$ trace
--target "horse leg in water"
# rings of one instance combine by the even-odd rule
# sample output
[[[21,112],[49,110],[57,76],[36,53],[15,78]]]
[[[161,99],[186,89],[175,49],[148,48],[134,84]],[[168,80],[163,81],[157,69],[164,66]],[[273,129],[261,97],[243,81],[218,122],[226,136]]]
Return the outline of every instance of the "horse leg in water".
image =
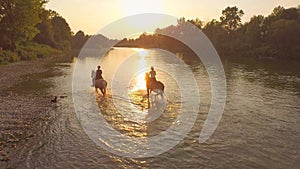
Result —
[[[147,84],[147,95],[149,99],[149,95],[152,91],[151,84],[153,82],[147,82],[150,84]]]
[[[148,87],[147,89],[147,95],[149,99],[149,97],[150,89]]]
[[[104,98],[106,94],[106,89],[104,88],[105,89],[101,89],[101,91],[103,95]]]

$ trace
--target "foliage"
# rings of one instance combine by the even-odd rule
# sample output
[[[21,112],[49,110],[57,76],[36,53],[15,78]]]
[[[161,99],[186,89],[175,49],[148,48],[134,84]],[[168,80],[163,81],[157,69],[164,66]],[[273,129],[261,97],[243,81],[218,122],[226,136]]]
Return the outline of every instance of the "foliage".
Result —
[[[47,45],[40,44],[33,42],[25,42],[23,43],[18,46],[16,53],[17,52],[20,59],[21,60],[29,60],[39,58],[43,58],[48,57],[54,55],[62,54],[62,51],[55,49],[54,49]]]
[[[167,34],[188,35],[191,30],[185,29],[188,22],[193,24],[202,30],[211,41],[217,50],[221,57],[243,57],[266,58],[291,59],[300,59],[300,7],[286,9],[280,6],[274,8],[273,12],[269,16],[265,17],[261,15],[253,16],[250,21],[243,24],[241,22],[241,17],[243,16],[244,12],[236,7],[228,7],[223,10],[220,20],[213,19],[205,24],[197,18],[186,21],[184,17],[177,20],[177,25],[171,25],[165,28],[156,30],[154,35],[142,34],[138,39],[124,39],[116,46],[150,47],[154,48],[156,47],[166,49],[170,51],[181,52],[188,49],[181,45],[181,46],[174,42],[174,39],[161,36],[161,34],[169,33]]]
[[[189,36],[192,30],[186,29],[188,24],[192,24],[202,30],[211,41],[219,53],[223,57],[243,57],[291,59],[300,59],[300,6],[286,9],[280,6],[274,8],[273,12],[267,16],[258,15],[251,18],[249,22],[242,24],[241,19],[244,14],[243,10],[239,10],[237,6],[225,8],[222,12],[219,20],[215,19],[205,23],[198,18],[186,20],[184,17],[178,19],[176,25],[172,25],[161,29],[157,28],[154,34],[143,33],[139,38],[133,39],[124,39],[115,46],[122,46],[152,48],[160,48],[175,52],[194,54],[189,48],[177,40],[163,35],[166,34],[184,36]],[[83,31],[78,31],[74,36],[66,20],[55,11],[45,9],[44,5],[49,0],[0,0],[0,63],[8,63],[20,60],[27,60],[35,58],[39,58],[64,53],[71,56],[71,50],[77,54],[87,41],[90,47],[101,48],[109,46],[117,41],[110,40],[102,35],[91,36],[85,35]]]
[[[72,38],[72,49],[81,49],[86,42],[90,37],[90,36],[84,34],[84,32],[80,30],[80,31],[77,32]]]
[[[0,43],[0,48],[6,49],[15,50],[17,43],[28,40],[31,40],[38,32],[35,25],[40,22],[39,13],[43,2],[39,0],[1,0],[0,7],[0,39],[4,39]]]
[[[0,64],[5,64],[14,62],[22,60],[29,60],[38,58],[42,58],[49,57],[55,55],[61,55],[62,53],[63,52],[53,48],[49,47],[51,46],[36,43],[32,42],[23,42],[19,44],[18,43],[17,49],[14,51],[4,50],[0,51]]]
[[[50,10],[42,9],[42,11],[40,14],[41,22],[36,25],[36,26],[39,31],[39,33],[35,36],[33,40],[38,43],[45,44],[57,49],[62,50],[68,52],[70,52],[72,36],[71,30],[68,24],[64,18],[60,16],[57,12]]]
[[[202,21],[198,18],[194,19],[188,20],[186,20],[196,26],[200,29],[202,29],[203,25],[204,27],[204,22]]]
[[[270,24],[268,31],[267,38],[267,42],[274,48],[279,50],[280,57],[283,57],[284,55],[295,56],[300,53],[300,24],[298,23],[294,20],[288,20],[280,19]]]
[[[19,58],[16,52],[9,51],[7,50],[2,50],[4,51],[0,51],[0,64],[5,64],[17,61],[19,61]]]
[[[241,18],[244,14],[245,13],[241,10],[240,10],[235,6],[233,7],[228,7],[222,11],[222,16],[220,17],[221,23],[221,24],[225,30],[229,33],[236,30],[242,25],[241,22]]]
[[[0,52],[1,52],[0,59],[1,64],[21,60],[26,60],[45,57],[60,53],[61,54],[63,53],[58,50],[64,51],[67,55],[71,53],[71,44],[72,34],[69,26],[65,19],[60,16],[57,12],[50,10],[46,10],[44,6],[49,0],[0,0]]]
[[[38,42],[36,43],[44,44],[48,45],[52,47],[55,47],[54,35],[53,26],[51,22],[51,14],[49,10],[43,9],[42,10],[40,14],[40,17],[42,21],[36,25],[36,27],[39,31],[39,33],[34,37],[33,41]]]
[[[72,38],[71,30],[68,24],[64,18],[59,16],[56,16],[52,18],[51,21],[53,28],[53,38],[56,43],[56,45],[55,47],[62,50],[68,50],[69,47],[70,46],[65,44],[71,44],[71,36]]]
[[[264,24],[265,18],[261,15],[257,15],[259,16],[253,16],[250,20],[250,22],[244,25],[245,29],[245,39],[248,44],[249,44],[249,48],[253,49],[260,46],[262,44],[264,36],[265,29]]]

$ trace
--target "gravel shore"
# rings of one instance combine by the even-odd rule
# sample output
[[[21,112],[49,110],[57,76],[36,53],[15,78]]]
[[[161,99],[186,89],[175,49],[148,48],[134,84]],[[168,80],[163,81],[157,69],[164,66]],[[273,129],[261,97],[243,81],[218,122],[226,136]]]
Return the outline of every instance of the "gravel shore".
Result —
[[[50,119],[49,110],[56,105],[50,101],[54,98],[54,94],[47,92],[47,89],[51,87],[51,83],[44,80],[47,78],[60,75],[56,70],[54,66],[54,61],[62,60],[62,57],[54,57],[56,58],[42,59],[14,63],[7,65],[1,65],[0,68],[0,164],[10,160],[9,155],[18,145],[19,142],[24,141],[35,136],[35,131],[40,121],[44,121]]]

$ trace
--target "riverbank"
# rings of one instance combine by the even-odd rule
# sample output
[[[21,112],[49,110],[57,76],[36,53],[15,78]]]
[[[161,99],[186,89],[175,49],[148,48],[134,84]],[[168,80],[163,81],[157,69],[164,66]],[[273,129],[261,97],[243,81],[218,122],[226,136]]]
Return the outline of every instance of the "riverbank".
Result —
[[[0,68],[1,75],[0,76],[0,166],[5,166],[1,164],[10,160],[10,153],[15,150],[21,141],[25,141],[35,136],[35,131],[40,121],[46,121],[50,118],[49,114],[51,109],[57,105],[51,101],[58,93],[50,93],[46,90],[52,86],[51,82],[47,81],[48,78],[61,75],[55,66],[58,62],[65,62],[69,60],[61,56],[56,56],[51,58],[40,59],[29,61],[23,61],[5,65],[1,65]]]

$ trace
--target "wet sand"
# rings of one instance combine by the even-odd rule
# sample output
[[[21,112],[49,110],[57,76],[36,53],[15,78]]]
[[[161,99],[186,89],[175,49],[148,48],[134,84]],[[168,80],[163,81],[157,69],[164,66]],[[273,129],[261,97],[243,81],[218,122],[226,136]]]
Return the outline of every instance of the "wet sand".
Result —
[[[64,60],[62,56],[56,56],[56,57],[45,59],[41,59],[30,61],[25,61],[4,65],[0,65],[0,139],[0,166],[5,166],[5,163],[10,160],[10,154],[20,145],[19,143],[35,137],[35,132],[38,127],[38,123],[41,121],[46,121],[50,119],[50,109],[56,106],[56,103],[51,102],[51,101],[57,93],[48,93],[46,89],[51,87],[51,83],[44,80],[48,78],[59,75],[61,74],[54,68],[55,62],[59,62]]]

